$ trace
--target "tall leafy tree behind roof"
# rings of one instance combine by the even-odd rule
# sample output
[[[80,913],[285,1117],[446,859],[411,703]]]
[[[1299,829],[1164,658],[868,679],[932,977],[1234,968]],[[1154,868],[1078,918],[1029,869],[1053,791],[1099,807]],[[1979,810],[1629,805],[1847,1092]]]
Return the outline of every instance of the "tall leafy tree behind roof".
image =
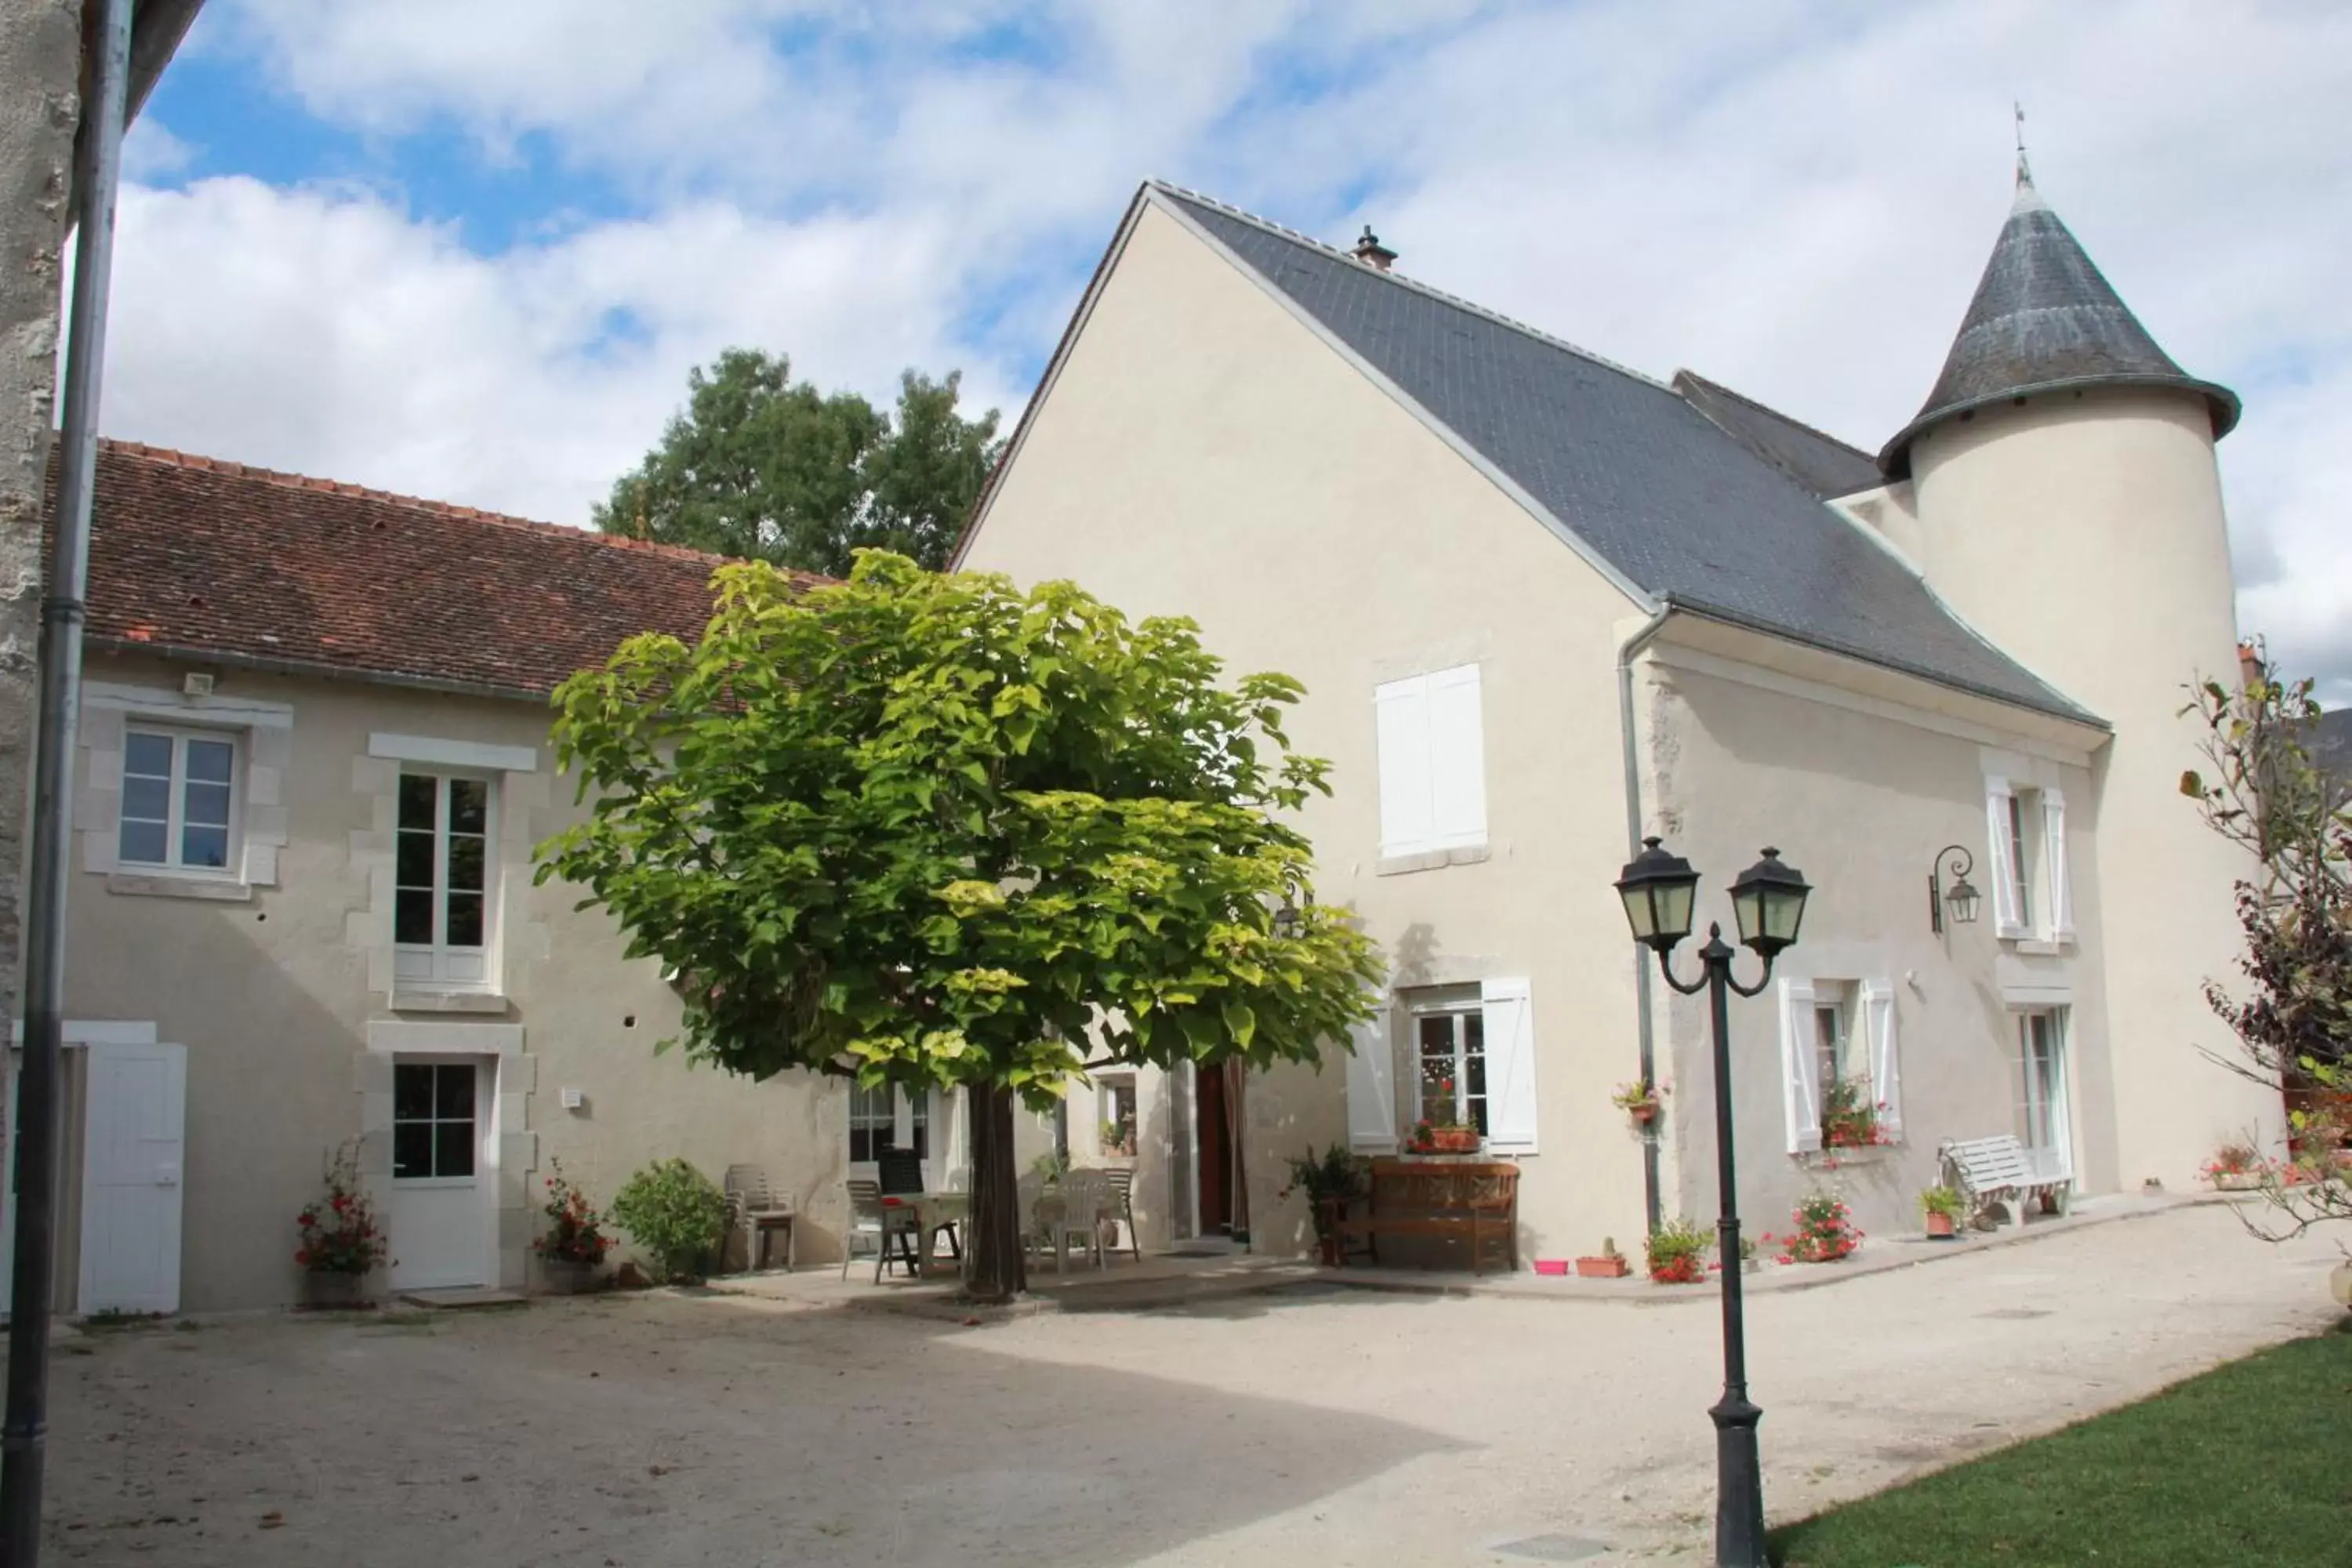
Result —
[[[852,392],[822,393],[807,381],[793,382],[788,357],[740,347],[689,373],[688,401],[636,469],[622,477],[593,517],[602,530],[836,576],[846,574],[859,548],[885,549],[940,570],[1001,448],[995,410],[967,419],[960,407],[960,371],[937,380],[911,369],[904,374],[896,409],[885,412]]]

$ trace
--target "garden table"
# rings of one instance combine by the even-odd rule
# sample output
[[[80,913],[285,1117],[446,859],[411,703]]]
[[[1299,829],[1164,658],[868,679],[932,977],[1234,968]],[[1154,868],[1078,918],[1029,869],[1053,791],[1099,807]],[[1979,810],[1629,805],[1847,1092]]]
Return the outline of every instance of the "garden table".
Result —
[[[928,1274],[938,1227],[954,1224],[968,1230],[971,1194],[965,1192],[950,1192],[890,1194],[880,1198],[884,1208],[910,1208],[916,1211],[916,1230],[919,1239],[919,1273]]]

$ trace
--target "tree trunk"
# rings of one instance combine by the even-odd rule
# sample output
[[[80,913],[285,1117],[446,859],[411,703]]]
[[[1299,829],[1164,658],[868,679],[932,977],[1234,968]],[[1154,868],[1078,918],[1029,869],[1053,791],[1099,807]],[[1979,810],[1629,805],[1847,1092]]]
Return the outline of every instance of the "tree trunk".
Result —
[[[1022,1243],[1024,1218],[1019,1213],[1018,1175],[1015,1163],[1013,1093],[1008,1088],[993,1087],[971,1090],[972,1199],[968,1291],[975,1300],[1001,1303],[1025,1290],[1025,1258]]]

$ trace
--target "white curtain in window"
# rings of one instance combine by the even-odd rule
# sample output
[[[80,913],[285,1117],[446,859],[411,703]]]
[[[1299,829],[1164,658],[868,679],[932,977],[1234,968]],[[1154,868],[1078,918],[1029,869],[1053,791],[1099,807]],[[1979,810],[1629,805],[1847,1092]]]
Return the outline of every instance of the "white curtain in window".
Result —
[[[1813,990],[1809,982],[1784,978],[1780,982],[1780,1029],[1787,1148],[1790,1153],[1819,1150],[1822,1145],[1819,1073]]]
[[[1494,1152],[1534,1153],[1538,1146],[1537,1080],[1528,982],[1524,978],[1488,980],[1481,986],[1488,1113],[1487,1145]]]

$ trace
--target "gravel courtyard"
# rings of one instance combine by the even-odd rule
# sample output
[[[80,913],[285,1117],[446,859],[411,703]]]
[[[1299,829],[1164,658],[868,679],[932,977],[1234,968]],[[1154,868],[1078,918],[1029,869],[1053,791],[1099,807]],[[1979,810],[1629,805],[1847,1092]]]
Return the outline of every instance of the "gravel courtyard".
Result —
[[[1612,1562],[1704,1542],[1710,1506],[1718,1320],[1712,1295],[1660,1305],[1378,1294],[1317,1285],[1151,1311],[1045,1313],[982,1326],[836,1307],[664,1293],[362,1322],[274,1316],[92,1335],[61,1347],[55,1366],[49,1556],[62,1563],[236,1565],[565,1565],[1326,1563]],[[2131,1398],[2217,1362],[2329,1323],[2327,1242],[2265,1247],[2210,1205],[1750,1301],[1751,1370],[1763,1424],[1768,1509],[1779,1520]]]

